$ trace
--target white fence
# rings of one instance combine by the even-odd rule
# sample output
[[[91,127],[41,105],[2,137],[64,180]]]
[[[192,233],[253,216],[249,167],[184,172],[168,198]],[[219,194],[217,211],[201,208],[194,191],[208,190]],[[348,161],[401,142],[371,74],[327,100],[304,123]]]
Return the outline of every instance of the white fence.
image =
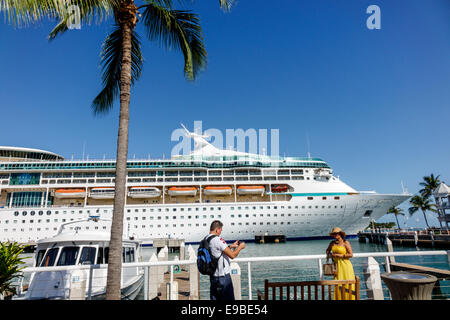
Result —
[[[313,261],[315,272],[311,275],[317,279],[323,279],[323,274],[322,265],[326,258],[326,254],[317,254],[315,255],[277,256],[255,257],[234,258],[232,266],[242,265],[246,265],[242,273],[242,280],[239,266],[238,277],[234,277],[235,287],[241,288],[241,281],[247,285],[243,287],[246,292],[249,300],[254,300],[254,290],[263,288],[253,288],[256,279],[260,282],[262,279],[258,272],[265,269],[266,274],[268,269],[263,266],[270,262]],[[384,252],[354,253],[352,260],[353,266],[358,265],[354,262],[363,258],[364,275],[360,276],[361,282],[367,289],[368,293],[366,297],[377,299],[376,290],[381,291],[379,275],[382,272],[374,258],[384,259],[385,272],[390,272],[390,257],[422,256],[447,256],[447,261],[450,265],[450,251],[442,250],[433,250],[431,251],[416,251]],[[128,268],[140,268],[144,276],[143,299],[151,299],[149,292],[156,270],[163,273],[168,271],[170,274],[170,288],[174,287],[173,274],[174,266],[180,266],[184,267],[189,266],[190,272],[190,278],[194,273],[198,284],[198,273],[196,265],[196,258],[192,248],[188,248],[189,256],[189,260],[184,260],[158,261],[154,258],[147,262],[128,263],[123,265],[124,271]],[[95,270],[108,268],[106,264],[100,265],[87,265],[56,267],[30,267],[23,270],[24,275],[35,272],[42,271],[85,270],[88,274],[86,287],[87,289],[87,300],[91,297],[92,292],[96,289],[92,279],[92,275]],[[207,294],[201,295],[201,300],[209,296],[209,289]],[[305,280],[300,277],[294,276],[296,281],[300,281]],[[198,294],[201,289],[197,287]],[[257,268],[262,265],[263,269]],[[236,296],[240,297],[241,292]],[[204,280],[206,276],[201,276]],[[379,294],[378,299],[382,299]],[[158,283],[162,283],[160,279]],[[372,275],[366,273],[373,273]]]

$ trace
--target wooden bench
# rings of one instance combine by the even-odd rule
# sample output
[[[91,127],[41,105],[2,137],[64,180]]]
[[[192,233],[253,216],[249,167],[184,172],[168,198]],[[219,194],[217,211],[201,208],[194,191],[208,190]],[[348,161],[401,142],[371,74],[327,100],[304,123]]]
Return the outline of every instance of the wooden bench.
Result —
[[[355,277],[355,280],[322,280],[314,281],[292,282],[270,282],[266,279],[264,283],[264,293],[258,290],[257,289],[258,300],[277,300],[277,290],[278,292],[278,299],[282,301],[285,297],[287,300],[333,300],[333,295],[336,290],[340,290],[342,299],[340,300],[351,300],[351,294],[354,295],[356,300],[360,300],[360,288],[359,277]],[[355,284],[355,291],[348,291],[348,285]],[[273,294],[269,297],[270,292]]]

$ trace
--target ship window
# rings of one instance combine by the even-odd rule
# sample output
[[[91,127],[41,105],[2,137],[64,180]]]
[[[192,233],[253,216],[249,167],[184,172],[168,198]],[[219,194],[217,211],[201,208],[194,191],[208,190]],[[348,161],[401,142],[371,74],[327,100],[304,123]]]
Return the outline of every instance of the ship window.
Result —
[[[17,212],[16,210],[14,213],[14,216],[18,216],[19,214],[18,210]]]
[[[313,200],[313,197],[307,197],[308,200]]]
[[[57,264],[58,266],[75,265],[78,256],[79,248],[80,247],[72,246],[70,247],[64,247],[62,250]]]
[[[372,210],[368,210],[364,213],[364,217],[369,217],[371,215],[373,211]]]
[[[45,250],[39,250],[37,254],[36,255],[36,266],[39,266],[41,262],[45,252]]]
[[[337,196],[333,198],[336,200],[339,200],[341,198]]]
[[[46,255],[42,262],[41,267],[53,266],[55,262],[57,254],[58,254],[59,248],[53,248],[49,250],[48,251]]]

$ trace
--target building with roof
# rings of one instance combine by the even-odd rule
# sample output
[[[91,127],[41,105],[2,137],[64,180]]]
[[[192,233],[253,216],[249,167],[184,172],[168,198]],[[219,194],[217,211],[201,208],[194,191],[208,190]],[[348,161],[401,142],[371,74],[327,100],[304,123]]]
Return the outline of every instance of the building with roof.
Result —
[[[450,221],[450,187],[446,185],[446,184],[442,182],[436,189],[433,193],[435,200],[438,212],[438,218],[440,222],[444,222],[445,223],[447,228]]]
[[[38,160],[45,161],[53,161],[64,160],[64,157],[54,153],[48,151],[37,149],[16,147],[6,146],[0,146],[0,162],[9,161],[40,161]]]

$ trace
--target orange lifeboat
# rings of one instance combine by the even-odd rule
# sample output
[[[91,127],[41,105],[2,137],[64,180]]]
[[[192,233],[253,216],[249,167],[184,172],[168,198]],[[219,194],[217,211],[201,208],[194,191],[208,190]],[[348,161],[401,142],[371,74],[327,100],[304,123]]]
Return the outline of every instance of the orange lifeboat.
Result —
[[[171,196],[195,196],[197,192],[197,188],[193,187],[170,187],[168,190],[168,194]]]
[[[283,193],[288,191],[289,189],[290,188],[286,185],[277,185],[272,188],[272,192],[277,193]]]
[[[61,198],[59,199],[66,198],[84,198],[86,194],[86,190],[84,189],[66,189],[60,188],[62,189],[56,189],[54,195],[57,198]]]
[[[232,193],[232,188],[229,186],[208,186],[204,188],[204,194],[207,195],[231,195]]]
[[[241,195],[245,195],[249,194],[253,195],[257,194],[264,195],[265,190],[265,186],[251,185],[249,186],[239,186],[237,189],[237,193]]]

